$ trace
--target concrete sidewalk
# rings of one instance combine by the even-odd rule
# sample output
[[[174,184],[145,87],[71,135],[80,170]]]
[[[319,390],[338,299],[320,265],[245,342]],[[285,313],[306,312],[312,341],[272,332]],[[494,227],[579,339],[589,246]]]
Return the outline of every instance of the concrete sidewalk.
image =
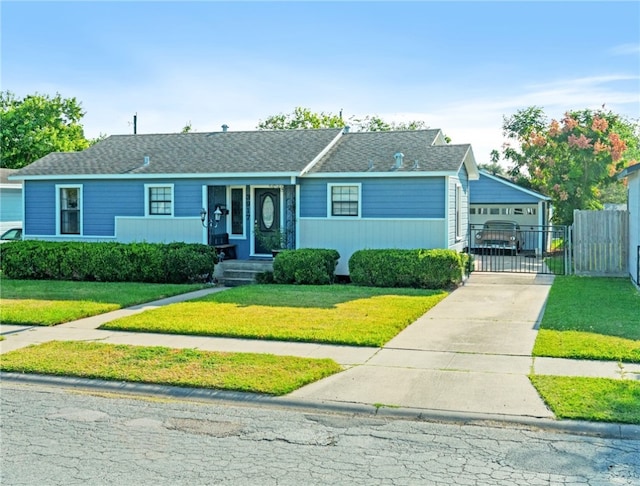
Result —
[[[553,276],[542,275],[474,273],[464,286],[456,290],[382,348],[367,348],[300,343],[106,331],[96,329],[104,322],[159,306],[194,298],[225,289],[212,288],[53,327],[0,326],[0,332],[8,339],[0,342],[0,353],[53,340],[85,340],[117,344],[150,345],[234,352],[251,352],[333,359],[346,368],[343,372],[297,390],[288,396],[291,400],[336,406],[357,404],[510,417],[553,418],[526,376],[530,373],[576,376],[601,376],[615,378],[640,379],[640,365],[530,357]]]

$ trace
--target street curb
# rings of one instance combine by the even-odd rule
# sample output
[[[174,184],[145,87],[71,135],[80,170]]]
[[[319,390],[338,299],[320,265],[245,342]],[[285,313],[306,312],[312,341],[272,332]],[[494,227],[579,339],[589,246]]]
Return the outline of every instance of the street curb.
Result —
[[[370,405],[362,403],[314,401],[241,392],[224,391],[220,390],[161,385],[83,378],[0,372],[0,382],[4,381],[30,385],[39,385],[123,394],[134,396],[147,396],[193,400],[201,402],[215,402],[249,406],[269,406],[304,411],[370,416],[374,417],[440,423],[451,423],[472,426],[490,426],[495,427],[516,426],[562,433],[627,440],[640,440],[640,426],[628,424],[559,420],[536,417],[462,412],[427,409]]]

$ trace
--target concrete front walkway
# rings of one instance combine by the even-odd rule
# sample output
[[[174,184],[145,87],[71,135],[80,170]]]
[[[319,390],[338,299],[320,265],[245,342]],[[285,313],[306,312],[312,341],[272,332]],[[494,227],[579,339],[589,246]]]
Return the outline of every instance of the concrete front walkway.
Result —
[[[251,352],[333,359],[347,368],[343,372],[297,390],[287,397],[297,401],[334,405],[363,404],[474,414],[486,414],[519,417],[553,417],[526,376],[531,373],[573,376],[597,376],[640,379],[640,365],[532,357],[531,352],[553,277],[545,275],[474,273],[464,286],[456,290],[382,348],[367,348],[300,343],[108,331],[96,329],[104,322],[163,305],[195,298],[225,288],[212,288],[52,327],[0,326],[0,332],[8,339],[0,342],[0,353],[53,340],[86,340],[117,344],[150,345],[234,352]]]

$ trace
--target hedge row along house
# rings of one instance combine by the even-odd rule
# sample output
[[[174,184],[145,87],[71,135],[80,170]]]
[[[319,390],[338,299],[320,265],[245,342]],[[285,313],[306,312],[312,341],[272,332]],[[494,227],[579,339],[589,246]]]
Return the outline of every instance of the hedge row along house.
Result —
[[[334,129],[230,132],[224,127],[222,132],[111,136],[81,152],[50,154],[20,170],[12,178],[23,182],[24,238],[47,240],[182,242],[234,245],[230,256],[240,259],[268,257],[271,249],[264,245],[264,235],[281,230],[288,248],[335,248],[341,255],[336,274],[348,275],[348,259],[355,250],[367,248],[446,248],[461,251],[468,245],[469,182],[480,177],[470,144],[447,144],[441,130],[373,132],[350,132],[348,128]]]

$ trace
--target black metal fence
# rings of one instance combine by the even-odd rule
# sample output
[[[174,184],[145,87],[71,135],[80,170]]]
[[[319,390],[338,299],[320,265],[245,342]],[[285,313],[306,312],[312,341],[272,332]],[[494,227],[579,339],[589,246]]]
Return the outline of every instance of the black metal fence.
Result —
[[[512,225],[508,222],[490,222],[482,224],[470,224],[470,236],[468,250],[473,256],[475,271],[484,272],[528,273],[541,274],[567,274],[569,269],[568,255],[569,245],[567,238],[567,231],[565,226],[552,226]]]

